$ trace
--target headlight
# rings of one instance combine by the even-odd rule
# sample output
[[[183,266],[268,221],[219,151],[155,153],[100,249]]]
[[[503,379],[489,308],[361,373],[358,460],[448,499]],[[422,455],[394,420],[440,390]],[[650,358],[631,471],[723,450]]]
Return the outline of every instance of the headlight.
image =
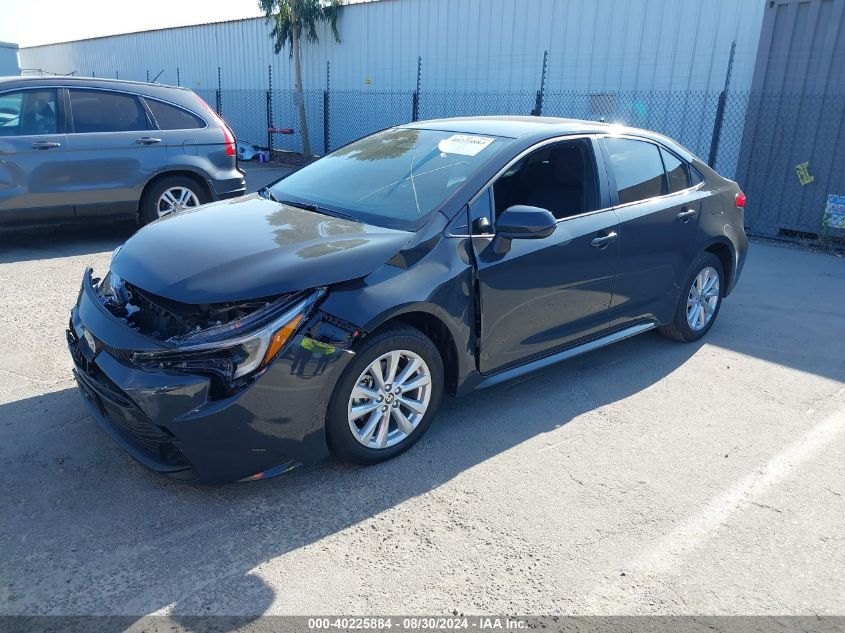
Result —
[[[300,325],[309,302],[303,301],[272,324],[252,337],[243,341],[239,345],[243,354],[243,359],[237,363],[233,378],[238,378],[257,370],[265,367],[271,362]]]
[[[177,341],[170,339],[178,345],[176,350],[163,352],[139,352],[133,355],[133,360],[142,366],[214,373],[232,381],[264,368],[272,361],[296,331],[314,304],[324,293],[324,289],[319,289],[308,297],[300,301],[280,315],[257,327],[250,327],[249,317],[201,332],[189,334]]]

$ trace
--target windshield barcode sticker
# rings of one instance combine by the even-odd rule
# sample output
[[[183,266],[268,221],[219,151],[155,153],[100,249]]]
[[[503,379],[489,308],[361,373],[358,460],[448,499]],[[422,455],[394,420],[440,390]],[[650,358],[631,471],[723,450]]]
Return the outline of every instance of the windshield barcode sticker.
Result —
[[[442,140],[438,144],[438,148],[442,153],[463,155],[468,156],[475,156],[492,143],[495,139],[491,137],[480,136],[461,134],[457,134]]]

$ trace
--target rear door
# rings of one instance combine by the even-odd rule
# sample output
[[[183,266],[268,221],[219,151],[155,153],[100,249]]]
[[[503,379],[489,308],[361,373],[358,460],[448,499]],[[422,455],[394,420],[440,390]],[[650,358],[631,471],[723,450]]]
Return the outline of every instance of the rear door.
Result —
[[[644,319],[664,322],[671,319],[679,291],[691,262],[703,195],[698,188],[690,186],[686,163],[669,151],[650,140],[628,137],[604,137],[602,141],[614,196],[615,210],[620,222],[620,259],[614,295],[609,312],[611,326]]]
[[[0,224],[36,222],[47,219],[59,219],[73,216],[73,207],[66,199],[67,176],[64,163],[67,151],[60,89],[51,88],[14,89],[0,94]]]
[[[167,146],[168,168],[191,171],[213,181],[219,195],[234,189],[243,189],[242,176],[237,170],[237,160],[234,138],[229,128],[223,129],[224,123],[197,94],[181,90],[182,105],[159,98],[144,96],[145,101]],[[196,111],[189,109],[185,94],[191,95],[192,106]],[[231,143],[227,148],[227,134]]]
[[[70,88],[69,93],[69,119],[67,160],[71,178],[74,185],[72,198],[78,217],[131,214],[137,212],[139,199],[144,186],[149,179],[167,166],[167,150],[160,133],[155,129],[145,107],[137,95],[111,90]]]
[[[170,162],[178,165],[183,162],[183,157],[197,156],[199,152],[199,145],[209,143],[208,125],[203,119],[181,106],[150,97],[145,95],[144,99],[165,144]],[[213,132],[210,138],[218,144],[222,144],[222,134]]]

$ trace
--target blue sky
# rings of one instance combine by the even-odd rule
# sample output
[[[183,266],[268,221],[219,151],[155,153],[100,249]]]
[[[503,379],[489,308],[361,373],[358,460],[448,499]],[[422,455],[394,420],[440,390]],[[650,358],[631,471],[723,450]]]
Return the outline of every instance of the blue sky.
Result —
[[[18,43],[21,47],[128,32],[250,17],[260,15],[257,0],[145,0],[138,4],[109,0],[75,0],[71,2],[56,0],[2,0],[2,18],[0,22],[0,41]]]

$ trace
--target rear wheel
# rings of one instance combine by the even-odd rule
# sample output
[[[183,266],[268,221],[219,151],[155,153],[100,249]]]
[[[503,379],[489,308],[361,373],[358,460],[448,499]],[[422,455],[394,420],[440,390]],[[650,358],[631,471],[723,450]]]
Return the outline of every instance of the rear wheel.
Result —
[[[333,452],[342,459],[363,464],[374,464],[391,458],[410,448],[429,427],[437,411],[442,396],[444,371],[440,355],[435,345],[420,331],[406,325],[383,331],[366,340],[336,386],[329,406],[327,424],[328,441]]]
[[[145,192],[141,202],[140,217],[142,224],[146,224],[171,213],[198,206],[209,201],[206,191],[193,179],[183,176],[168,176],[151,185]]]
[[[699,339],[705,335],[713,325],[720,309],[724,286],[724,273],[719,259],[711,253],[705,251],[696,263],[684,285],[685,291],[681,294],[672,323],[660,327],[659,331],[667,337],[686,342],[691,342]]]

